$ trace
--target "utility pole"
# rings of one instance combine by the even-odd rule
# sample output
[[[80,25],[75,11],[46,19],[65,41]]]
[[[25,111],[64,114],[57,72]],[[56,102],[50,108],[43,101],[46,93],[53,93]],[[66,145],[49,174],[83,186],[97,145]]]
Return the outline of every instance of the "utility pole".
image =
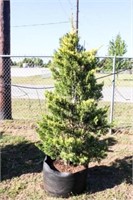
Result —
[[[77,4],[76,8],[77,6],[76,13],[76,31],[78,35],[79,25],[79,0],[77,0]]]
[[[11,81],[10,62],[10,58],[8,57],[0,56],[0,120],[9,119],[13,118],[12,117],[11,106]],[[10,55],[10,0],[0,0],[0,55]]]

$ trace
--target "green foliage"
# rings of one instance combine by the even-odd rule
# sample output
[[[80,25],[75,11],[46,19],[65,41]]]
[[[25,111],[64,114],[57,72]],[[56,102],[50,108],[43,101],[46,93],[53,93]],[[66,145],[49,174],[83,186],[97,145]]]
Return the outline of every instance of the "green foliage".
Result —
[[[118,34],[114,40],[113,38],[110,42],[109,40],[108,55],[109,56],[123,56],[127,51],[127,46],[124,40],[123,41],[120,35],[121,34]],[[129,61],[126,60],[122,58],[123,59],[119,58],[116,58],[115,67],[116,71],[127,68],[130,64]],[[110,70],[112,71],[113,62],[112,59],[108,58],[105,58],[102,62],[104,70]]]
[[[38,133],[42,142],[42,150],[53,159],[61,159],[67,163],[71,163],[75,165],[81,164],[86,165],[93,160],[98,160],[98,161],[106,155],[107,144],[101,140],[102,135],[106,134],[109,126],[106,118],[107,112],[107,108],[98,108],[98,102],[102,96],[101,89],[102,91],[102,84],[98,84],[94,75],[96,68],[98,59],[95,57],[96,51],[94,50],[87,52],[83,47],[79,45],[79,39],[76,33],[67,33],[60,41],[60,45],[59,49],[55,52],[53,57],[52,64],[50,65],[53,76],[55,80],[55,90],[51,92],[46,92],[46,98],[49,114],[43,116],[43,118],[38,124]]]
[[[51,64],[51,60],[50,60],[46,63],[44,63],[43,67],[48,68],[50,68]]]
[[[23,64],[27,64],[28,67],[35,67],[35,66],[39,67],[43,67],[44,66],[43,61],[41,58],[35,58],[37,57],[33,58],[24,58],[22,61],[18,62],[18,65],[21,67],[23,67]]]
[[[109,46],[108,51],[109,55],[122,56],[127,52],[127,46],[124,40],[123,41],[120,35],[121,34],[119,34],[117,35],[115,41],[113,38],[110,42],[109,40]]]

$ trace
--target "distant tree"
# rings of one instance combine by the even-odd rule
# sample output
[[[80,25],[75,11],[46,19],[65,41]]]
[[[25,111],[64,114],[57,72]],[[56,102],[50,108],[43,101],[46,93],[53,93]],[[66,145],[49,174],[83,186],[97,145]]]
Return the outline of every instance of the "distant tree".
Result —
[[[23,67],[23,64],[25,63],[28,65],[26,66],[33,67],[38,66],[39,67],[43,67],[44,64],[42,59],[40,58],[26,58],[28,57],[25,58],[21,61],[16,64],[20,67]]]
[[[20,61],[18,63],[17,61],[17,65],[20,67],[23,67],[23,63],[24,62]]]
[[[31,58],[24,58],[22,62],[22,64],[25,63],[30,67],[34,67],[34,60]]]
[[[117,35],[115,41],[113,38],[110,42],[109,40],[109,45],[108,52],[110,56],[123,56],[127,51],[127,46],[124,40],[123,41],[120,35],[121,34],[119,34]]]
[[[118,34],[114,40],[113,38],[110,42],[109,40],[108,55],[109,56],[123,56],[127,51],[127,46],[124,40],[123,41],[120,35],[121,34]],[[115,68],[118,73],[118,70],[125,68],[127,68],[127,67],[129,64],[130,63],[126,60],[122,58],[120,59],[117,58],[115,64]],[[102,66],[104,70],[112,70],[112,59],[105,58],[107,59],[102,60]]]
[[[43,60],[40,58],[34,58],[33,61],[35,66],[39,66],[42,67],[43,65]]]
[[[51,66],[51,60],[47,61],[49,62],[43,64],[43,67],[48,68]]]
[[[13,66],[17,66],[17,62],[12,60],[10,57],[10,65]]]

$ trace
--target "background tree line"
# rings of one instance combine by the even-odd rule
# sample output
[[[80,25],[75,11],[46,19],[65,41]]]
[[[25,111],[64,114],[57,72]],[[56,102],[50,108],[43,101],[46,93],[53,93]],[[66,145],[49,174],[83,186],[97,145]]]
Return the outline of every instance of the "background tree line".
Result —
[[[43,59],[39,58],[35,58],[37,57],[33,58],[25,58],[21,61],[17,62],[18,61],[12,61],[11,59],[11,64],[12,66],[25,67],[47,67],[45,68],[49,67],[50,63],[51,65],[51,60],[50,60],[46,63],[44,63]]]

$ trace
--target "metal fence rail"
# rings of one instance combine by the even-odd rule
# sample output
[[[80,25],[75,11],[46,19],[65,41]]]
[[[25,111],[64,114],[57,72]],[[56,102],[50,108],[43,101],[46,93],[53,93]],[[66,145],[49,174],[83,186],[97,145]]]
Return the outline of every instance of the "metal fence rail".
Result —
[[[11,94],[12,116],[13,119],[35,120],[39,120],[46,111],[45,102],[45,90],[54,90],[54,81],[51,76],[51,73],[48,67],[49,63],[52,58],[51,56],[20,56],[4,55],[0,55],[0,60],[4,61],[4,69],[5,67],[4,75],[6,76],[7,73],[11,75],[11,82],[4,82],[4,85],[1,81],[0,84],[1,92],[3,88],[11,87]],[[133,58],[125,57],[101,56],[103,57],[98,57],[98,69],[96,74],[97,82],[104,82],[103,91],[103,97],[98,105],[100,106],[109,105],[109,121],[114,122],[115,127],[133,127],[133,119],[132,115],[133,111],[133,66]],[[3,97],[6,98],[6,106],[8,106],[8,101],[9,96],[7,94]],[[3,93],[0,93],[0,101],[4,101],[1,95]],[[9,70],[9,66],[10,64],[10,72]],[[0,105],[4,105],[1,102]],[[8,109],[8,107],[5,108]]]

